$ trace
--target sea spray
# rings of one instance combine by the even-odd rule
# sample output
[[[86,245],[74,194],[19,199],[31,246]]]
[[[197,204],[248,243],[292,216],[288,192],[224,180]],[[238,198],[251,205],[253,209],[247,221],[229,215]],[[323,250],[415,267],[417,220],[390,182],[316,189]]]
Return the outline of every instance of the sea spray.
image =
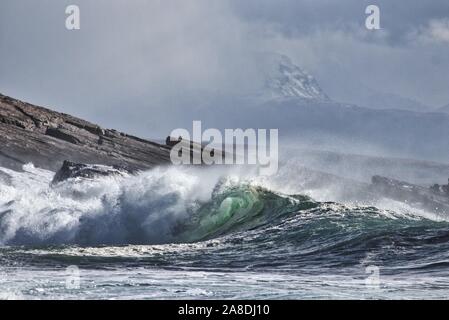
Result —
[[[361,206],[321,203],[306,196],[276,192],[274,186],[281,185],[288,186],[290,176],[283,173],[288,167],[282,169],[279,175],[268,181],[242,169],[224,170],[220,168],[162,167],[132,175],[101,177],[94,179],[72,178],[54,185],[50,183],[53,177],[52,172],[36,168],[30,164],[24,166],[23,172],[0,169],[10,177],[9,182],[0,182],[0,244],[7,245],[107,245],[158,244],[201,241],[256,228],[273,225],[284,219],[298,215],[307,220],[307,212],[315,208],[321,212],[320,217],[328,211],[343,214],[348,211],[363,211],[362,220],[370,211]],[[374,209],[377,214],[389,219],[404,217],[408,219],[422,219],[408,213]]]
[[[135,175],[102,177],[95,179],[70,179],[54,185],[50,183],[53,176],[52,172],[35,168],[31,164],[24,166],[24,172],[17,172],[6,169],[0,169],[11,178],[10,184],[0,183],[0,243],[5,244],[79,244],[142,243],[164,243],[177,240],[173,232],[178,225],[189,220],[191,213],[202,204],[210,200],[214,189],[223,178],[222,170],[201,170],[193,168],[158,168]],[[233,180],[237,176],[225,175]]]

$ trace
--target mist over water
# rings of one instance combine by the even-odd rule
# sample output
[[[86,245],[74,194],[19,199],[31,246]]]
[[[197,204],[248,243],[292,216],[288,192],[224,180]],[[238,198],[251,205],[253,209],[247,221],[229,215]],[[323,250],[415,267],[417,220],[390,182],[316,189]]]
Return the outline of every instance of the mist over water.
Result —
[[[364,180],[344,178],[305,168],[306,153],[297,153],[298,158],[282,159],[279,172],[272,177],[262,177],[245,167],[216,167],[212,168],[178,167],[157,168],[131,176],[113,176],[94,179],[70,179],[54,185],[50,183],[55,173],[35,168],[32,164],[25,165],[21,173],[2,168],[0,187],[0,257],[5,280],[0,283],[6,298],[23,297],[94,297],[175,298],[189,297],[206,298],[360,298],[357,292],[363,292],[365,298],[419,297],[426,288],[438,285],[441,289],[432,291],[432,298],[447,294],[446,268],[440,268],[448,262],[447,235],[449,231],[448,217],[440,216],[390,200],[367,198],[359,184]],[[80,267],[83,284],[77,294],[60,285],[70,264]],[[378,291],[365,286],[366,268],[373,265],[379,268],[383,283]],[[21,281],[32,275],[40,279],[33,282]],[[231,289],[224,284],[231,279],[237,283]],[[387,170],[385,163],[377,169],[373,167],[372,171]],[[142,290],[155,285],[155,290]],[[275,290],[265,290],[265,285]]]
[[[154,244],[202,240],[201,236],[190,236],[186,233],[196,228],[218,229],[223,225],[229,224],[237,213],[241,215],[235,223],[259,218],[260,215],[277,218],[283,214],[300,211],[305,201],[332,201],[349,206],[377,206],[400,214],[404,213],[429,218],[431,214],[385,199],[364,198],[362,189],[357,189],[363,180],[341,179],[337,176],[307,169],[303,164],[307,157],[292,158],[283,164],[275,176],[257,176],[257,168],[216,166],[211,168],[181,167],[163,167],[133,175],[101,177],[94,179],[74,178],[55,184],[51,183],[54,173],[36,168],[31,164],[25,165],[22,173],[2,168],[1,171],[10,177],[1,182],[0,225],[1,230],[0,243],[4,245],[55,245]],[[205,228],[204,224],[209,218],[211,225]],[[380,166],[375,173],[386,169]],[[447,219],[433,215],[433,219]],[[339,166],[329,162],[328,166]],[[310,200],[303,200],[309,196]]]

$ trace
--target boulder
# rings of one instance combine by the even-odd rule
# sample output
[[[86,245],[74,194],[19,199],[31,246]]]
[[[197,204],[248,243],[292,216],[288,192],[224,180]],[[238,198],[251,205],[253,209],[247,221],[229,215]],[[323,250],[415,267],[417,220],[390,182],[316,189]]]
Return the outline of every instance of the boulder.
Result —
[[[119,175],[123,176],[129,174],[133,174],[137,171],[123,167],[117,166],[95,165],[75,163],[70,161],[64,161],[62,166],[56,173],[51,184],[55,184],[66,180],[72,178],[95,179],[93,178],[115,175]]]

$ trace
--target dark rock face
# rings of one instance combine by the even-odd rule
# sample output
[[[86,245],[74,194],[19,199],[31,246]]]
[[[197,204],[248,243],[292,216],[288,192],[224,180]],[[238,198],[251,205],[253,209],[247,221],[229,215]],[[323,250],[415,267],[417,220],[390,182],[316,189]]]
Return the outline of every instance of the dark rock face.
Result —
[[[64,181],[71,178],[78,178],[93,179],[97,177],[115,175],[121,175],[137,173],[135,172],[137,171],[128,169],[124,167],[115,166],[95,165],[91,165],[74,163],[69,161],[64,161],[62,166],[56,173],[53,179],[52,184]]]
[[[170,159],[169,155],[171,147],[142,139],[113,130],[104,129],[99,126],[75,117],[26,103],[0,94],[0,165],[14,170],[21,170],[22,165],[31,162],[36,166],[41,168],[55,171],[60,168],[64,160],[80,163],[87,163],[125,167],[131,170],[148,169],[158,165],[170,164]]]

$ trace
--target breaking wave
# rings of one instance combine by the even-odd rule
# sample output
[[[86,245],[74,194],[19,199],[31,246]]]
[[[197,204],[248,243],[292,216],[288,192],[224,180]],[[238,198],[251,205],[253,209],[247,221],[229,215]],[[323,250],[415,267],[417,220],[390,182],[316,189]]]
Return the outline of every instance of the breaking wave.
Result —
[[[324,232],[322,241],[328,241],[333,234],[352,232],[352,236],[356,236],[360,230],[378,232],[398,225],[391,221],[397,220],[413,222],[422,218],[369,207],[352,207],[330,202],[318,202],[305,195],[288,195],[270,190],[250,173],[242,174],[209,169],[182,168],[178,167],[158,168],[135,175],[102,177],[94,180],[82,179],[71,179],[52,186],[53,172],[35,168],[32,164],[24,165],[23,172],[0,169],[3,174],[0,183],[0,245],[56,245],[75,244],[85,246],[98,245],[153,244],[195,242],[243,232],[271,228],[270,232],[274,238],[278,227],[284,230],[283,237],[287,239],[293,235],[300,237],[310,233],[317,234]],[[285,229],[285,225],[291,218],[300,221],[302,230]]]

